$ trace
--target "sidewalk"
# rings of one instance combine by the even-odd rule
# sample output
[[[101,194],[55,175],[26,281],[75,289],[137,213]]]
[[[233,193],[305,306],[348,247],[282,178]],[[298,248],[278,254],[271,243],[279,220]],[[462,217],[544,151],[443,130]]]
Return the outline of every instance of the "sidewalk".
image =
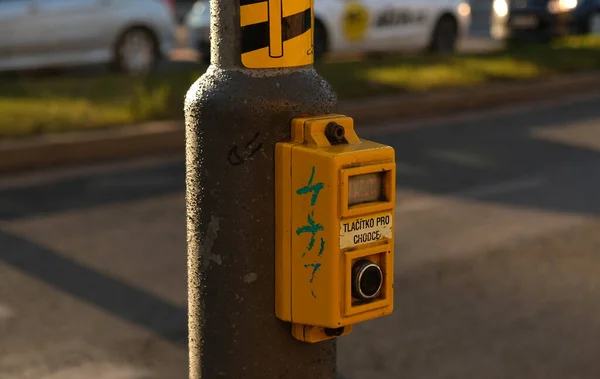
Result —
[[[494,40],[484,37],[468,37],[467,39],[463,40],[461,44],[459,44],[459,52],[464,53],[487,53],[501,50],[505,46],[502,42]]]

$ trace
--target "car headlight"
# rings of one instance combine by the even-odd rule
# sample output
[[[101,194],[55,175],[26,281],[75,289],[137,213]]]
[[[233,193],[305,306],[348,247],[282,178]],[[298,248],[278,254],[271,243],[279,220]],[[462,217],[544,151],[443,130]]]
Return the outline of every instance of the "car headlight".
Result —
[[[548,10],[552,13],[560,13],[569,11],[577,7],[578,3],[578,0],[553,0],[548,3]]]
[[[493,5],[493,9],[495,14],[500,17],[506,17],[508,14],[509,9],[508,5],[507,0],[494,0]]]
[[[205,14],[208,10],[208,2],[201,1],[197,1],[192,8],[191,12],[194,14],[200,15]]]
[[[458,9],[458,14],[463,17],[466,17],[470,15],[471,13],[471,8],[468,2],[463,2],[459,4]]]
[[[188,14],[186,18],[186,24],[188,27],[195,28],[207,27],[210,22],[210,12],[209,3],[206,1],[197,1],[194,5]]]

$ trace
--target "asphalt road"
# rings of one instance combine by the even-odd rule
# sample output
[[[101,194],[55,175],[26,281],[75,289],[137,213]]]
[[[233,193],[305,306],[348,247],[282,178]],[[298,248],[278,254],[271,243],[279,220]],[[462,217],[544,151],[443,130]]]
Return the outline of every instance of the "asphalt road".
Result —
[[[353,333],[339,340],[339,372],[344,379],[446,379],[485,378],[596,379],[600,377],[600,221],[597,216],[600,211],[600,94],[498,111],[466,114],[440,120],[360,126],[361,136],[391,144],[397,150],[398,186],[396,217],[396,310],[392,316],[358,325]],[[87,166],[0,178],[0,379],[185,379],[187,374],[184,187],[182,159],[178,156],[110,165]]]

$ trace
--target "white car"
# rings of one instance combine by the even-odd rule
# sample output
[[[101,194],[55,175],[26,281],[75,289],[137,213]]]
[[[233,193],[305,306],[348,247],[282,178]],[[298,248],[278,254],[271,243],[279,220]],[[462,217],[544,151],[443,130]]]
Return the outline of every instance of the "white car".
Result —
[[[466,35],[471,22],[471,9],[468,1],[463,0],[314,0],[315,25],[314,34],[315,43],[314,52],[316,60],[328,52],[336,53],[405,51],[423,49],[445,53],[454,51],[459,39]],[[209,57],[209,35],[210,21],[208,0],[201,0],[196,2],[185,19],[190,47],[199,51],[206,62]]]
[[[19,70],[94,64],[109,63],[114,69],[130,73],[141,73],[150,71],[164,54],[169,54],[174,43],[176,26],[173,0],[0,0],[0,70]]]

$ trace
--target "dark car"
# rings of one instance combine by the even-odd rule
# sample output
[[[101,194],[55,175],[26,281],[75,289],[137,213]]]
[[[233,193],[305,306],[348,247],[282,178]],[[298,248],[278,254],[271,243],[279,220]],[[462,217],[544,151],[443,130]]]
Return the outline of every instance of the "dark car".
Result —
[[[590,31],[594,15],[600,11],[600,2],[596,0],[494,0],[491,24],[491,33],[494,38],[508,40],[529,40],[546,41],[558,36],[588,34]]]

